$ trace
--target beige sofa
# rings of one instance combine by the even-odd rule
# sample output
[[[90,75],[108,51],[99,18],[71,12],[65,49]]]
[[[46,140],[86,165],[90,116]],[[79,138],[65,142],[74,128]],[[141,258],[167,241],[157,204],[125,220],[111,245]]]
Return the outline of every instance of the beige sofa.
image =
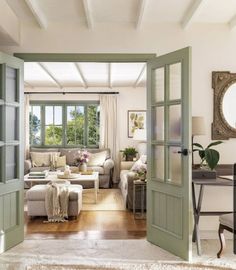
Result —
[[[133,181],[140,178],[138,176],[135,172],[131,171],[131,169],[134,163],[133,161],[123,161],[121,162],[120,173],[120,178],[119,187],[121,191],[124,202],[127,209],[132,210],[133,208]],[[136,195],[136,207],[137,209],[141,209],[141,191],[139,190],[137,190]],[[146,204],[146,194],[145,196],[145,206]],[[145,209],[146,211],[146,206]]]
[[[103,164],[100,164],[96,166],[88,166],[88,169],[91,169],[99,173],[99,187],[104,188],[108,188],[111,186],[112,182],[112,176],[113,172],[114,164],[113,160],[110,157],[110,149],[88,149],[86,150],[90,153],[96,153],[104,151],[106,152],[106,158]],[[75,166],[75,157],[78,152],[79,148],[32,148],[31,147],[30,152],[55,152],[60,153],[60,156],[66,156],[66,164],[70,166]],[[29,173],[30,172],[34,172],[48,170],[50,169],[50,167],[47,163],[48,166],[44,166],[36,167],[38,166],[33,166],[31,158],[27,160],[25,160],[25,174]],[[64,167],[60,167],[56,169],[62,170],[65,168]],[[84,184],[83,187],[85,187]]]

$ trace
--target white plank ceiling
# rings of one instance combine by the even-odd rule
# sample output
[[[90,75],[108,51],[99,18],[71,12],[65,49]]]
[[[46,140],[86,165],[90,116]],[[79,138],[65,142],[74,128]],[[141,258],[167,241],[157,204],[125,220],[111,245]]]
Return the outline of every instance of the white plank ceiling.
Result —
[[[23,65],[25,69],[24,74],[24,78],[25,86],[33,88],[34,87],[57,87],[63,89],[67,87],[82,87],[86,88],[91,87],[104,87],[108,88],[117,87],[141,87],[145,86],[146,80],[146,64],[142,63],[85,63],[87,62],[79,63],[52,62],[36,63],[27,62]]]
[[[36,26],[45,29],[52,23],[78,23],[78,25],[85,25],[90,29],[95,29],[97,23],[130,23],[138,30],[146,23],[179,23],[185,29],[193,24],[206,23],[219,23],[228,24],[230,29],[236,25],[236,0],[65,0],[5,0],[22,22],[34,21]]]

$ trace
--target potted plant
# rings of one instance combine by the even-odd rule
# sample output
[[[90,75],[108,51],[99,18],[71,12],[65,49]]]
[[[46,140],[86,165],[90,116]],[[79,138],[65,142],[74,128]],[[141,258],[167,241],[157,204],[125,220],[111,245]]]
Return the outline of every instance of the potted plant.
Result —
[[[205,149],[201,144],[197,143],[192,144],[197,148],[193,148],[193,152],[198,152],[201,159],[200,168],[214,170],[218,163],[220,158],[220,155],[218,151],[214,149],[211,148],[222,143],[222,141],[216,141],[212,143],[210,143]]]
[[[133,161],[136,156],[137,152],[138,153],[135,148],[131,147],[127,147],[129,148],[126,148],[123,150],[120,151],[123,153],[123,157],[124,157],[126,161]]]

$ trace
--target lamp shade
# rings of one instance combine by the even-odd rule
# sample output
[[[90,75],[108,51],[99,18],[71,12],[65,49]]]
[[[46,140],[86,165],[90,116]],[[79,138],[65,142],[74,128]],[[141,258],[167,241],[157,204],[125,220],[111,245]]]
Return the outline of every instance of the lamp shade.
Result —
[[[145,141],[147,140],[146,131],[147,133],[146,129],[135,129],[133,136],[133,139],[137,141]]]
[[[204,135],[206,134],[205,123],[204,118],[200,116],[196,116],[192,117],[192,134],[193,136],[198,135]]]

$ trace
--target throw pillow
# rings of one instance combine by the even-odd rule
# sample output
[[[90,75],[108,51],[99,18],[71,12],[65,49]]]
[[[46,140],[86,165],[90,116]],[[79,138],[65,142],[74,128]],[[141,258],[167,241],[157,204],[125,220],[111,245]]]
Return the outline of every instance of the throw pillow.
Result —
[[[47,152],[31,152],[30,154],[32,162],[33,167],[49,167],[51,163],[52,159],[52,155],[60,155],[60,152],[55,153]]]
[[[100,151],[102,152],[94,153],[89,153],[89,157],[88,166],[103,166],[104,163],[106,159],[107,152],[105,151]]]
[[[66,165],[66,156],[61,156],[63,157],[57,157],[55,161],[55,164],[56,168],[63,167],[67,166]]]

